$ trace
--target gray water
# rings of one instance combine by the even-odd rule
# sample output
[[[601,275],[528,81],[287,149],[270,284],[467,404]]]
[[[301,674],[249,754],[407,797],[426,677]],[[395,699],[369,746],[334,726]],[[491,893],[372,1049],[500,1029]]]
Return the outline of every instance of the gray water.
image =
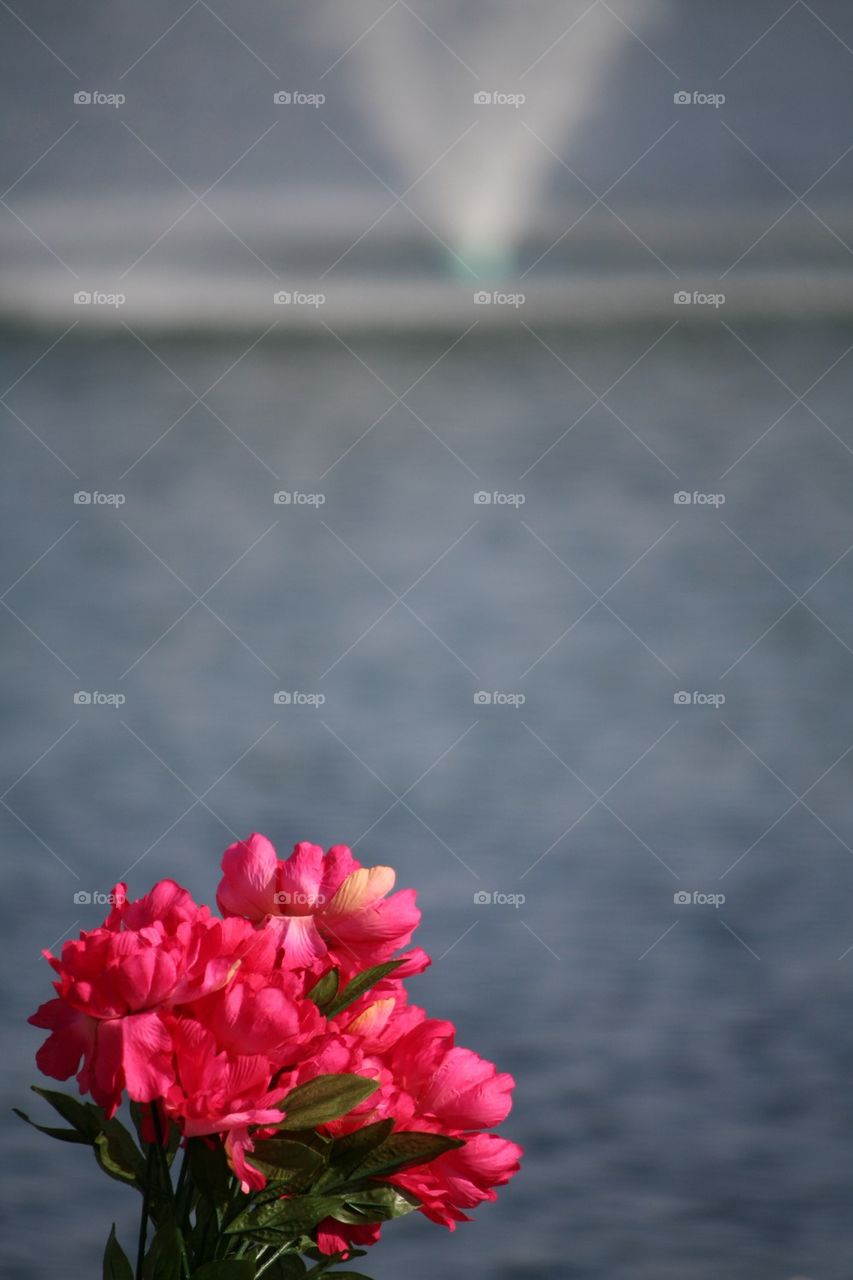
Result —
[[[295,839],[353,843],[364,862],[390,862],[419,895],[433,968],[413,984],[413,997],[459,1025],[459,1039],[517,1075],[516,1106],[504,1131],[527,1148],[522,1175],[453,1237],[419,1218],[392,1224],[364,1268],[379,1279],[431,1280],[446,1270],[478,1280],[542,1275],[597,1280],[848,1279],[853,973],[853,829],[849,809],[853,432],[849,415],[853,332],[834,327],[742,329],[743,346],[720,323],[700,334],[682,327],[542,335],[551,352],[520,326],[507,341],[447,340],[276,343],[206,345],[140,343],[64,339],[9,391],[4,422],[2,772],[3,891],[5,1106],[25,1105],[40,1035],[23,1021],[50,988],[40,948],[101,920],[102,908],[74,903],[75,891],[105,892],[128,867],[132,894],[169,875],[211,901],[222,847],[255,828],[286,850]],[[10,1117],[0,1156],[6,1275],[82,1280],[95,1274],[111,1219],[130,1242],[139,1206],[80,1150],[51,1142]],[[57,335],[9,338],[3,358],[2,386],[24,375]],[[738,461],[794,400],[765,365],[800,395],[837,360],[829,374]],[[73,704],[77,690],[124,694],[124,706]],[[76,490],[125,495],[123,506],[73,504]],[[325,695],[323,706],[274,704],[275,690]],[[524,705],[474,705],[477,690],[525,695]],[[725,894],[724,904],[676,906],[675,891]],[[724,705],[675,705],[676,691],[726,695]],[[278,490],[325,495],[323,506],[273,503]],[[675,504],[677,490],[725,495],[725,505]],[[474,504],[478,490],[525,496],[524,505]],[[523,906],[475,904],[475,892],[525,895]],[[638,361],[600,405],[565,366],[600,394]],[[170,425],[233,364],[207,398]],[[440,360],[405,399],[393,401]]]

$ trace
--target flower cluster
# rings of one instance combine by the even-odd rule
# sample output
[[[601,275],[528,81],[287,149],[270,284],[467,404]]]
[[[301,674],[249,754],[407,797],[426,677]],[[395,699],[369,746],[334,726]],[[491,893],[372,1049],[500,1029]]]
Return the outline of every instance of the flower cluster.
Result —
[[[184,1145],[201,1138],[208,1147],[220,1144],[244,1196],[281,1183],[265,1156],[289,1130],[314,1129],[319,1138],[346,1152],[369,1134],[380,1134],[387,1150],[395,1135],[404,1135],[414,1155],[388,1164],[382,1183],[432,1220],[452,1228],[517,1171],[521,1148],[489,1131],[510,1111],[513,1079],[473,1052],[455,1045],[453,1024],[432,1019],[408,1000],[405,979],[424,970],[431,961],[420,948],[407,949],[420,918],[412,890],[393,893],[395,874],[389,867],[361,867],[346,846],[297,845],[289,858],[280,860],[268,839],[257,833],[225,850],[217,896],[221,919],[172,880],[161,881],[144,897],[130,902],[124,884],[115,888],[112,908],[103,925],[65,943],[59,957],[44,953],[56,975],[55,998],[42,1005],[29,1021],[51,1032],[36,1056],[41,1071],[62,1081],[76,1075],[81,1093],[90,1095],[110,1123],[125,1095],[168,1133],[176,1129]],[[375,1242],[386,1213],[372,1221],[369,1196],[356,1212],[329,1213],[311,1227],[311,1240],[323,1253],[343,1256],[352,1245]],[[361,1079],[360,1093],[333,1118],[308,1125],[290,1105],[319,1081]],[[417,1150],[433,1152],[418,1163]]]

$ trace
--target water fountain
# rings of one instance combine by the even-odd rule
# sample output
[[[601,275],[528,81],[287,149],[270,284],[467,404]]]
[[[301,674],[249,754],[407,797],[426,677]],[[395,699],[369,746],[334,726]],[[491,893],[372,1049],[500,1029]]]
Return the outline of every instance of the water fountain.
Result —
[[[201,44],[198,74],[187,82],[180,26],[122,74],[128,105],[108,116],[84,106],[60,139],[72,92],[64,82],[48,130],[37,92],[15,138],[27,140],[0,224],[0,318],[12,323],[171,330],[252,331],[276,321],[278,331],[372,328],[383,331],[504,327],[518,319],[513,306],[477,306],[476,294],[524,293],[524,319],[545,324],[671,320],[675,290],[709,286],[777,217],[779,191],[768,203],[759,164],[745,162],[730,190],[708,184],[706,171],[726,175],[722,112],[716,127],[672,103],[679,79],[654,50],[662,47],[678,69],[695,74],[695,51],[678,47],[674,0],[541,0],[526,6],[515,0],[435,0],[423,14],[405,0],[372,11],[361,5],[316,6],[302,14],[247,15],[246,42],[269,56],[263,72],[248,53],[205,43],[216,20],[198,9],[186,19],[186,40]],[[850,311],[849,259],[841,241],[853,239],[853,206],[846,192],[829,218],[836,240],[804,216],[806,235],[788,221],[787,257],[747,258],[728,297],[728,315],[835,310]],[[322,109],[274,104],[274,88],[288,84],[327,95]],[[74,294],[97,291],[127,297],[123,308],[75,304]],[[179,124],[157,96],[163,83],[187,94]],[[216,77],[232,66],[240,75],[237,96],[222,96]],[[152,30],[169,23],[166,0],[152,0]],[[275,297],[323,296],[323,305],[277,305]],[[678,319],[706,323],[713,312],[694,306]],[[221,141],[222,161],[204,163],[214,140]],[[596,198],[618,182],[612,210]],[[117,15],[116,44],[128,35]],[[802,170],[802,149],[789,157]]]

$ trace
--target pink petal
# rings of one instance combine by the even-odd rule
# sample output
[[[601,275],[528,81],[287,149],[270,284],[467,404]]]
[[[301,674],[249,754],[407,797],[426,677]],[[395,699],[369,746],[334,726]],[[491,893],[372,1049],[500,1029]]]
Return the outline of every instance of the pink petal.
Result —
[[[148,894],[132,902],[127,902],[122,908],[116,907],[120,912],[121,921],[126,929],[139,930],[155,924],[172,933],[181,921],[195,918],[204,909],[197,905],[188,891],[171,879],[165,879],[155,884]],[[123,890],[126,897],[126,887],[118,884],[114,892]]]
[[[121,1019],[117,1018],[98,1022],[96,1030],[96,1041],[94,1053],[86,1059],[78,1078],[81,1093],[90,1093],[93,1099],[112,1118],[121,1101],[123,1088]]]
[[[332,917],[349,915],[369,908],[388,894],[394,886],[396,878],[394,870],[383,865],[370,868],[363,867],[350,873],[337,891],[325,910]]]
[[[289,858],[278,865],[277,890],[283,897],[274,909],[286,914],[304,915],[313,910],[317,904],[322,905],[321,887],[324,870],[324,855],[322,847],[306,842],[300,842],[295,847]]]
[[[78,1071],[81,1059],[93,1052],[97,1025],[94,1019],[76,1011],[57,998],[43,1004],[28,1021],[35,1026],[52,1029],[52,1033],[36,1053],[36,1062],[41,1072],[55,1079],[67,1080]]]
[[[328,1255],[343,1251],[346,1259],[350,1244],[370,1246],[380,1240],[381,1224],[344,1224],[329,1216],[321,1222],[317,1229],[317,1246],[321,1253]]]
[[[473,1051],[458,1047],[450,1049],[421,1096],[423,1104],[449,1126],[466,1129],[483,1128],[502,1123],[511,1109],[511,1091],[514,1086],[513,1077],[506,1073],[497,1073],[493,1064],[482,1059]]]
[[[224,915],[240,915],[257,922],[274,910],[275,875],[278,862],[274,847],[265,836],[253,832],[247,841],[240,841],[227,848],[222,859],[223,876],[217,891],[217,902]]]
[[[308,967],[316,960],[320,959],[327,954],[327,948],[319,933],[313,915],[301,916],[277,916],[274,921],[284,948],[284,966],[289,969]]]
[[[357,907],[350,913],[339,912],[335,907],[338,902],[348,900],[341,897],[341,890],[335,897],[329,910],[323,913],[321,922],[329,931],[332,936],[351,946],[378,946],[389,953],[408,943],[420,920],[420,910],[415,906],[415,890],[403,890],[386,899],[381,899],[363,907]]]
[[[116,969],[115,976],[116,985],[129,1010],[140,1010],[164,998],[174,987],[177,975],[175,963],[171,956],[162,950],[151,947],[142,947],[127,955]]]
[[[341,885],[352,872],[360,869],[360,864],[354,857],[350,848],[345,845],[335,845],[330,847],[324,859],[323,874],[321,889],[325,903],[329,903]]]
[[[228,1134],[225,1141],[225,1148],[230,1165],[239,1179],[242,1191],[247,1194],[252,1190],[261,1190],[266,1184],[266,1178],[259,1170],[247,1162],[246,1155],[255,1148],[247,1126],[233,1128]]]
[[[168,1031],[158,1014],[151,1012],[132,1014],[120,1020],[122,1048],[122,1062],[127,1090],[130,1097],[139,1102],[149,1102],[164,1095],[174,1082],[175,1074],[172,1059],[172,1041]]]
[[[366,1039],[379,1034],[386,1026],[396,1007],[396,1000],[393,997],[375,1001],[349,1022],[346,1027],[347,1034],[360,1036]]]

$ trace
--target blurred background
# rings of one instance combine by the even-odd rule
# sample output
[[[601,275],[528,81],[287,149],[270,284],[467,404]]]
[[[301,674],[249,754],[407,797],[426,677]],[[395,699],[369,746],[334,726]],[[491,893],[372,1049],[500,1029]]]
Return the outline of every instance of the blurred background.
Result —
[[[96,1275],[110,1220],[130,1239],[138,1206],[77,1150],[52,1143],[18,1123],[42,1035],[24,1021],[50,989],[40,952],[104,918],[103,896],[123,876],[135,896],[166,875],[211,901],[224,846],[260,829],[286,854],[296,839],[349,843],[364,863],[392,863],[424,907],[421,941],[435,959],[412,995],[519,1081],[507,1133],[527,1148],[523,1174],[452,1237],[420,1218],[393,1225],[364,1267],[379,1280],[548,1276],[598,1280],[849,1280],[853,946],[850,677],[853,670],[853,11],[841,0],[689,3],[672,0],[435,0],[93,4],[0,0],[3,93],[0,246],[3,733],[0,749],[6,1057],[0,1203],[8,1217],[0,1270],[18,1280]]]

